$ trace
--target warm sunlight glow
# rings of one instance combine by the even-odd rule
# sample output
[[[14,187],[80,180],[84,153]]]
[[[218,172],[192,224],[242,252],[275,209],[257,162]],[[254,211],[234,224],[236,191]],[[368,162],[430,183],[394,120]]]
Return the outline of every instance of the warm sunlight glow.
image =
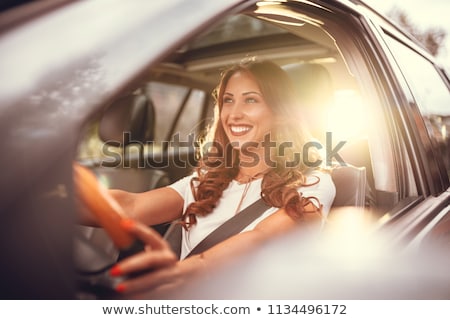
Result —
[[[330,108],[327,115],[327,131],[333,132],[333,138],[344,140],[348,140],[354,137],[361,135],[366,127],[366,122],[362,100],[358,93],[352,90],[340,90],[335,92],[335,102]]]
[[[324,233],[325,237],[324,243],[326,244],[323,248],[328,255],[335,253],[336,257],[341,263],[341,267],[350,268],[360,268],[374,261],[371,259],[376,259],[383,253],[383,241],[374,241],[371,231],[375,226],[374,219],[369,211],[362,208],[352,207],[343,207],[334,209],[330,213],[331,217],[328,222]]]

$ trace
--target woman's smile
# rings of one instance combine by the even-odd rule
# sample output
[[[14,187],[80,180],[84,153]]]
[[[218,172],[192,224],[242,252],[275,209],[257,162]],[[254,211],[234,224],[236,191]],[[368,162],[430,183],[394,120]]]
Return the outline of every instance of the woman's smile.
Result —
[[[250,131],[252,130],[253,126],[245,125],[230,125],[229,127],[232,134],[232,135],[237,136],[241,136],[246,134]]]

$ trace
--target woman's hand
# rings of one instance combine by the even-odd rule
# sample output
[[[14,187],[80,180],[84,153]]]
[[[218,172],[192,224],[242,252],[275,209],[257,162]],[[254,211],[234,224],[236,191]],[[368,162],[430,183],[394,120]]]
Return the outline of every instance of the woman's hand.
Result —
[[[117,285],[115,289],[120,293],[134,293],[139,291],[166,292],[182,284],[201,268],[200,256],[180,262],[179,261],[167,242],[154,230],[139,222],[130,219],[122,220],[122,227],[141,240],[145,245],[145,250],[123,260],[114,266],[110,271],[111,276],[115,277],[124,276],[131,276]]]
[[[288,215],[284,209],[280,209],[257,224],[254,230],[241,233],[230,238],[218,244],[201,254],[192,256],[179,262],[168,243],[154,230],[139,222],[130,219],[122,220],[122,227],[139,239],[145,244],[145,251],[138,253],[123,260],[113,267],[110,272],[112,276],[131,276],[116,286],[116,291],[122,293],[136,293],[140,291],[146,291],[154,296],[171,296],[175,288],[180,290],[182,286],[187,285],[189,281],[207,277],[218,268],[222,268],[227,264],[268,240],[285,233],[297,226],[298,222]],[[135,277],[132,273],[139,273]]]

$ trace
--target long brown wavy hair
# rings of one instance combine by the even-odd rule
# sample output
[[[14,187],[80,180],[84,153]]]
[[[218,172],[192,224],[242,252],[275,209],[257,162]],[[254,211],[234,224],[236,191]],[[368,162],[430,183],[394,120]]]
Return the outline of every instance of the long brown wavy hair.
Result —
[[[303,155],[303,148],[306,142],[311,138],[306,129],[306,125],[299,116],[300,103],[292,82],[287,73],[275,63],[267,61],[248,60],[233,66],[223,72],[221,79],[213,94],[216,100],[213,123],[206,137],[203,141],[203,152],[196,169],[197,175],[191,181],[191,187],[195,201],[188,206],[182,217],[182,224],[187,228],[195,224],[198,216],[204,216],[212,212],[220,200],[224,191],[239,172],[239,151],[231,147],[227,136],[220,120],[220,113],[222,109],[224,91],[231,76],[238,72],[248,73],[255,79],[267,104],[272,110],[275,117],[281,119],[280,123],[273,128],[270,136],[271,142],[275,140],[277,146],[284,142],[289,142],[290,148],[282,148],[282,152],[278,152],[281,148],[273,148],[272,161],[277,164],[265,173],[262,182],[261,196],[267,204],[273,207],[284,208],[290,216],[300,220],[309,220],[321,217],[321,205],[315,197],[304,197],[296,190],[301,186],[306,186],[306,171],[311,169],[298,159],[298,155]],[[308,160],[319,160],[318,154],[309,153]],[[310,202],[315,206],[307,206]],[[318,179],[311,184],[318,183]]]

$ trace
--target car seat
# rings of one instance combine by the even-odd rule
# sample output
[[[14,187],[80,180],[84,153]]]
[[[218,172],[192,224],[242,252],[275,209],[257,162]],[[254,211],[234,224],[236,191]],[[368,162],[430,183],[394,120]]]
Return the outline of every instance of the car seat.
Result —
[[[99,121],[98,126],[99,137],[105,143],[104,147],[119,147],[122,152],[120,164],[104,161],[90,168],[96,175],[99,181],[109,189],[120,189],[132,192],[142,192],[167,185],[171,182],[166,172],[162,170],[141,166],[144,159],[135,158],[127,153],[126,147],[136,143],[140,149],[146,144],[152,144],[154,137],[155,111],[152,103],[144,94],[128,94],[116,100],[106,108]],[[120,254],[107,234],[100,228],[84,226],[76,226],[75,249],[75,264],[78,270],[85,272],[95,272],[116,262]],[[165,232],[166,225],[153,226],[161,234]]]
[[[316,63],[304,63],[300,64],[293,64],[285,66],[284,68],[291,78],[298,94],[299,100],[301,104],[300,115],[303,119],[313,137],[323,143],[325,142],[327,112],[332,103],[334,94],[332,80],[328,71],[323,65]]]
[[[115,188],[133,192],[142,192],[166,185],[170,183],[169,177],[165,171],[153,168],[147,168],[143,152],[144,146],[153,143],[154,139],[155,117],[155,109],[151,100],[145,94],[128,94],[113,102],[104,113],[99,123],[99,137],[107,145],[114,147],[121,147],[121,162],[119,166],[114,162],[103,162],[103,164],[92,168],[98,177],[102,182],[106,183],[109,188]],[[135,155],[127,152],[127,148],[135,144],[142,153]]]
[[[336,187],[336,195],[332,207],[354,206],[359,207],[365,207],[366,189],[367,184],[366,179],[366,171],[365,167],[357,167],[350,165],[346,166],[340,166],[333,168],[331,173],[332,179]]]

